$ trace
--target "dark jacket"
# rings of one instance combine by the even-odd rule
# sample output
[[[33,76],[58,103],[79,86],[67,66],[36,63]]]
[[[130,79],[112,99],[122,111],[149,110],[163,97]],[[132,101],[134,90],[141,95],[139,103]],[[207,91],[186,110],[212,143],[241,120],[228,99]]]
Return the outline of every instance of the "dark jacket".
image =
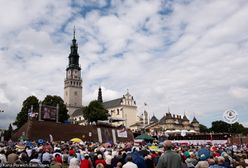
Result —
[[[158,163],[156,168],[182,168],[181,159],[180,155],[173,151],[169,150],[167,150],[159,159]]]

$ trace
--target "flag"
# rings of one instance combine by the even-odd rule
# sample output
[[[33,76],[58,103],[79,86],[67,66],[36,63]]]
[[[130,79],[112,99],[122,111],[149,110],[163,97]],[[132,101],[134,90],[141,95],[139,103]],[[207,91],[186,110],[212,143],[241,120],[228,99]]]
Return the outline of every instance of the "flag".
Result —
[[[50,142],[53,142],[53,136],[50,134],[49,133]]]

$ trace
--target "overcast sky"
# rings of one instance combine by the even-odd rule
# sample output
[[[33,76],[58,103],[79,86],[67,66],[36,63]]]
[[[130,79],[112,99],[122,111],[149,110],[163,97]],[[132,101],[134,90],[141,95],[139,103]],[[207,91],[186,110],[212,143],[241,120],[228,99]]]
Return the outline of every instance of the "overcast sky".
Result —
[[[207,0],[203,1],[195,0],[166,0],[162,1],[156,0],[145,1],[131,0],[93,0],[77,1],[61,0],[57,1],[45,0],[26,1],[0,0],[0,109],[5,111],[0,114],[0,128],[7,128],[9,123],[14,122],[16,115],[21,109],[23,101],[30,95],[34,95],[41,100],[47,95],[60,95],[63,99],[63,92],[65,73],[65,69],[68,64],[68,59],[74,24],[76,28],[76,38],[78,43],[83,82],[83,104],[87,105],[89,101],[97,98],[97,91],[100,85],[103,90],[103,97],[104,101],[121,97],[129,89],[130,94],[134,96],[140,114],[144,109],[144,101],[148,104],[147,108],[148,112],[160,118],[170,109],[171,113],[178,114],[186,113],[191,121],[194,115],[204,125],[211,126],[211,121],[222,120],[222,115],[225,110],[232,109],[238,112],[240,122],[248,126],[248,12],[248,0]]]

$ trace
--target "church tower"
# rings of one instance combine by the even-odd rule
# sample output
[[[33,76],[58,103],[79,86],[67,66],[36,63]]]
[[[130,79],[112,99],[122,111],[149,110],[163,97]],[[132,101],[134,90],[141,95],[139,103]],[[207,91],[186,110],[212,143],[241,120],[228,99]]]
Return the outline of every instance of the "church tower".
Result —
[[[70,49],[71,49],[68,59],[69,57],[69,64],[66,69],[66,77],[64,81],[64,101],[66,105],[68,110],[68,113],[71,117],[71,115],[75,110],[80,108],[81,106],[82,108],[82,85],[81,72],[81,68],[79,64],[79,57],[78,50],[78,46],[76,42],[75,35],[75,26],[74,28],[73,37],[71,46]]]

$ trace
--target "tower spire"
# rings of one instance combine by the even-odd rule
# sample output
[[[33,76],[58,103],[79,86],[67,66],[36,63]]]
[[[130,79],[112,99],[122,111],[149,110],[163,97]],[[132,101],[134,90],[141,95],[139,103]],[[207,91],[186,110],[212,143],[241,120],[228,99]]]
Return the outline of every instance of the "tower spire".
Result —
[[[67,69],[67,70],[72,68],[75,69],[81,70],[79,63],[79,60],[78,47],[75,36],[75,27],[74,25],[73,32],[73,36],[72,43],[70,48],[71,50],[69,56],[69,65]]]
[[[98,94],[98,102],[103,103],[102,94],[101,87],[99,87]]]
[[[75,30],[75,26],[74,24],[73,33],[73,39],[75,39],[75,34],[76,28]]]

